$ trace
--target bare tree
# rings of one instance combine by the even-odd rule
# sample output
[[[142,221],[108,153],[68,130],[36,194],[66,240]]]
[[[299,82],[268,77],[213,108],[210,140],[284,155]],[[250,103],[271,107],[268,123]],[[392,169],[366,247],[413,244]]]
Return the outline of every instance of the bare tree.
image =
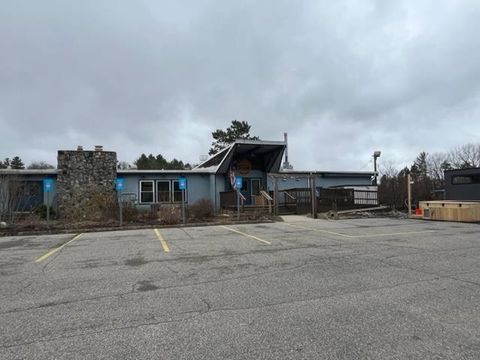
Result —
[[[391,160],[386,160],[379,164],[379,171],[380,177],[384,176],[389,177],[396,177],[399,172],[399,171]]]
[[[117,169],[122,170],[132,169],[132,168],[131,164],[127,163],[129,162],[123,161],[117,161]]]
[[[56,168],[52,165],[44,161],[37,161],[33,162],[26,168],[31,169],[52,169]]]
[[[378,196],[381,203],[389,205],[393,209],[398,209],[403,207],[403,200],[405,196],[405,188],[403,180],[404,175],[402,175],[404,171],[400,171],[395,167],[391,161],[383,161],[381,167],[379,167],[379,171],[381,175],[379,184],[378,189]]]
[[[449,169],[451,167],[448,158],[448,154],[437,152],[438,153],[429,154],[427,157],[427,173],[430,178],[433,182],[434,188],[443,188],[444,184],[444,171]]]
[[[480,144],[474,144],[470,143],[457,147],[450,151],[449,156],[449,161],[454,168],[463,168],[480,167]]]

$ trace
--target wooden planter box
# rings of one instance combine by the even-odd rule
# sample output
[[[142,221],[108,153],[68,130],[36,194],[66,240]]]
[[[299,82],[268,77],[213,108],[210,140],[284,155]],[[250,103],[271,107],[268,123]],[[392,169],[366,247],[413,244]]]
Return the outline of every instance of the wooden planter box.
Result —
[[[419,207],[422,209],[423,218],[427,219],[448,221],[467,222],[480,222],[480,201],[463,201],[445,200],[443,201],[420,201]]]

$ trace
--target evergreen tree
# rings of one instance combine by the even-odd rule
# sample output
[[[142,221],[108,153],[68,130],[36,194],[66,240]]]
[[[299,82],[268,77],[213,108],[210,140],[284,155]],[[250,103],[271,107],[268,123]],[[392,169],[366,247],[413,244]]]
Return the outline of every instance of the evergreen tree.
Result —
[[[166,160],[160,153],[156,157],[152,154],[146,155],[142,154],[134,163],[138,169],[143,170],[153,169],[162,170],[186,170],[186,165],[180,160],[174,159],[171,161]]]
[[[238,139],[259,140],[258,136],[250,136],[250,130],[251,126],[245,121],[241,121],[233,120],[229,128],[225,129],[227,130],[218,129],[211,134],[215,142],[212,142],[212,146],[209,151],[209,155],[212,155],[220,151],[225,148],[229,145],[233,143]]]
[[[10,165],[12,169],[23,169],[25,168],[24,164],[20,158],[21,157],[16,156],[11,160]]]

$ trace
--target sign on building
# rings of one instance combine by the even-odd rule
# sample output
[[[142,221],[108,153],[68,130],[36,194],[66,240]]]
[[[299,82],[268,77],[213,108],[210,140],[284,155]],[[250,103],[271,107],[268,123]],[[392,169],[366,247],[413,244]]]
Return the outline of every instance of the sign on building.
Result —
[[[187,188],[187,179],[184,177],[180,177],[179,180],[179,189],[182,190],[186,190]]]

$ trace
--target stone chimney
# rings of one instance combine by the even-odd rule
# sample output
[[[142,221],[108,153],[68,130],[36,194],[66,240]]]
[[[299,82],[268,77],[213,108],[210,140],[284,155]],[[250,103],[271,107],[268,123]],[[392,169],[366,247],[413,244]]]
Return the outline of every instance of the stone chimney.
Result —
[[[94,151],[59,150],[57,157],[57,167],[58,171],[56,188],[58,208],[60,216],[68,216],[69,212],[73,207],[79,210],[83,208],[88,209],[87,205],[91,198],[99,194],[108,195],[114,194],[114,180],[116,176],[116,171],[117,157],[116,152],[104,151],[96,146]]]

